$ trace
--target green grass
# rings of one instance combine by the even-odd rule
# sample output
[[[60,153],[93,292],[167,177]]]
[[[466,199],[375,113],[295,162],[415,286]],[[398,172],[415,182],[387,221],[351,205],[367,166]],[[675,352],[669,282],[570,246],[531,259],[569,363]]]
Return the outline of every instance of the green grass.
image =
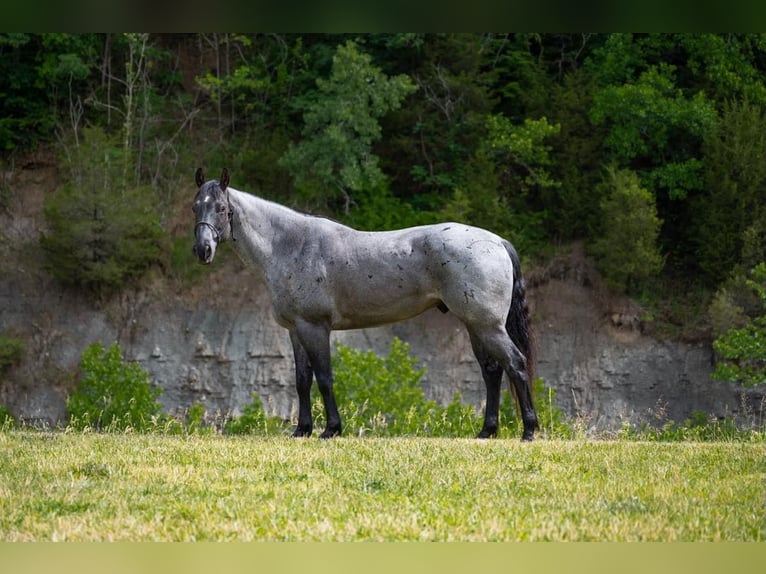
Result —
[[[540,441],[526,445],[514,440],[394,438],[378,439],[343,438],[330,441],[198,435],[0,432],[0,541],[35,540],[292,540],[299,541],[408,540],[470,541],[555,540],[645,541],[764,540],[764,445],[756,443],[656,443],[621,441]]]

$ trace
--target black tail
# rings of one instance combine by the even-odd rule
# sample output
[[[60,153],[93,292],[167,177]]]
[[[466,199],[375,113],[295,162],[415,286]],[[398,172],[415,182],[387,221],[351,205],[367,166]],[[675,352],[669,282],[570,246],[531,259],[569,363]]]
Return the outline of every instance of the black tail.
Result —
[[[530,390],[534,380],[535,356],[534,340],[531,329],[529,309],[526,297],[526,285],[522,275],[520,259],[513,245],[506,241],[505,247],[511,259],[513,267],[513,287],[511,307],[506,322],[506,329],[511,339],[526,359],[528,373],[530,385]]]

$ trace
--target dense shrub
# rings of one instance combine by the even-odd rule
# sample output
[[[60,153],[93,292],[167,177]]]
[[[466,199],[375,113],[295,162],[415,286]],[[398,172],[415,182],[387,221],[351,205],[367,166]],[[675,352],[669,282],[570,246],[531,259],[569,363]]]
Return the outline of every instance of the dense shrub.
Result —
[[[152,388],[149,374],[137,363],[124,361],[119,345],[115,342],[107,349],[100,343],[91,344],[83,351],[80,364],[81,376],[75,391],[69,396],[67,403],[70,419],[69,426],[75,429],[94,428],[98,430],[123,430],[129,428],[137,430],[144,430],[153,426],[160,413],[160,405],[156,398],[162,393],[160,389]]]
[[[44,212],[49,231],[41,237],[41,244],[46,254],[48,270],[63,283],[92,288],[115,288],[121,286],[126,279],[136,277],[159,259],[162,234],[159,215],[152,188],[129,186],[125,154],[98,128],[85,129],[84,141],[73,149],[68,160],[69,175],[64,187],[46,197]]]

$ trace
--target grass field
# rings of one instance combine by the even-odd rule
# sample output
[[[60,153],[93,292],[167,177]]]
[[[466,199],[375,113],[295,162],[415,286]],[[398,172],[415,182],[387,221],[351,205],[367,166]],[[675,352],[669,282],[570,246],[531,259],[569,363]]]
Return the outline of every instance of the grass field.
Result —
[[[654,443],[623,441],[540,441],[530,444],[507,440],[371,438],[344,438],[331,441],[196,435],[46,433],[13,431],[0,433],[0,541],[92,540],[284,540],[307,541],[398,540],[431,541],[596,540],[603,541],[763,541],[766,468],[763,443]]]

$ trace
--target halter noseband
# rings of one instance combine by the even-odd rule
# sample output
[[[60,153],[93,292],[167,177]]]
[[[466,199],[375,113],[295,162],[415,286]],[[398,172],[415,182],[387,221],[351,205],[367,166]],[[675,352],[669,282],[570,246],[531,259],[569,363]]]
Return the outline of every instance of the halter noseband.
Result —
[[[214,239],[217,244],[221,242],[222,232],[218,230],[218,228],[212,224],[206,221],[198,221],[195,225],[195,238],[197,234],[197,230],[200,225],[204,225],[210,228],[214,234]],[[230,228],[230,237],[233,242],[237,241],[234,235],[233,222],[233,213],[227,193],[227,217]]]
[[[198,221],[195,226],[195,238],[197,234],[197,229],[200,225],[204,225],[210,228],[214,235],[214,240],[216,244],[220,243],[221,234],[217,228],[213,225],[205,221]]]

